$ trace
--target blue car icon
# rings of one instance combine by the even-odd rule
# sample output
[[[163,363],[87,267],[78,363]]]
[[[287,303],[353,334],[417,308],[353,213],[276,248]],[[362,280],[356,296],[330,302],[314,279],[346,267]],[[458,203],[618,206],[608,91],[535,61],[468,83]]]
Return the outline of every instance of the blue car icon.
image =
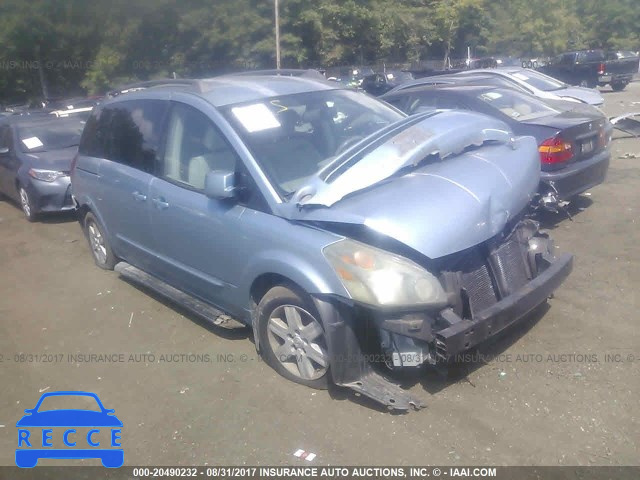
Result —
[[[17,422],[18,432],[18,447],[16,451],[16,465],[25,468],[35,467],[39,458],[68,459],[80,459],[99,458],[104,466],[110,468],[121,467],[124,461],[121,434],[122,423],[114,414],[114,410],[105,408],[96,393],[77,391],[60,391],[44,393],[34,408],[25,410],[26,415]],[[85,401],[93,398],[100,410],[80,409],[58,409],[50,410],[40,409],[44,400],[51,397],[66,397],[61,399],[66,404],[78,400],[78,396]],[[62,438],[64,448],[53,448],[53,429],[63,431]],[[87,430],[86,435],[81,435],[75,428]]]

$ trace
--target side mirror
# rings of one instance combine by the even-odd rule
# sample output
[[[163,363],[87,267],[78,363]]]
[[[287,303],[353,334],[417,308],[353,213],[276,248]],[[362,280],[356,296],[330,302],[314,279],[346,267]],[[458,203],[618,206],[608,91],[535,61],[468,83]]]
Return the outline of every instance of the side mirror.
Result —
[[[7,147],[3,147],[1,148],[0,149],[0,155],[5,155],[9,153],[9,148]]]
[[[237,190],[235,183],[235,173],[231,171],[217,170],[206,173],[204,192],[209,198],[224,199],[232,198],[236,196]]]

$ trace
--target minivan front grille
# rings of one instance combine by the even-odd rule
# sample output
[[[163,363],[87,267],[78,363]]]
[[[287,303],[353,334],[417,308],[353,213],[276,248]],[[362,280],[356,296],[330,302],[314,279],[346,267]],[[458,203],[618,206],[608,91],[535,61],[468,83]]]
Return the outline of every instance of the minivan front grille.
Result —
[[[472,316],[496,303],[497,299],[493,283],[490,275],[488,266],[484,263],[475,270],[462,274],[462,285],[467,295]]]
[[[520,289],[533,278],[528,263],[527,243],[521,241],[520,236],[516,230],[504,241],[487,254],[487,248],[477,247],[454,259],[447,270],[458,273],[461,301],[467,306],[463,310],[465,316],[473,318],[480,312],[493,305],[501,299]]]
[[[512,235],[508,241],[497,248],[489,257],[489,261],[493,271],[501,298],[507,296],[521,288],[529,281],[531,276],[527,266],[527,256],[526,247],[519,242],[518,235]]]

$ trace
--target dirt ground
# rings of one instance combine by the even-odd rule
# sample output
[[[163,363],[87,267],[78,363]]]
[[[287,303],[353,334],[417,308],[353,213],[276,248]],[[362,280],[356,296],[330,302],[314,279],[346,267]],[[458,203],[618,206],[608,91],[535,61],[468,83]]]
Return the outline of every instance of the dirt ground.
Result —
[[[211,328],[120,279],[116,273],[102,271],[94,266],[85,240],[74,217],[51,217],[40,223],[27,223],[16,206],[0,200],[0,465],[13,465],[17,438],[16,422],[44,391],[81,390],[95,392],[122,421],[126,465],[310,465],[292,455],[298,448],[318,454],[313,465],[405,464],[498,465],[640,465],[640,294],[640,139],[618,138],[613,143],[612,161],[607,182],[590,191],[571,206],[573,222],[562,216],[546,218],[559,251],[575,253],[575,271],[550,302],[523,324],[481,350],[469,364],[459,366],[446,378],[431,372],[408,387],[427,404],[427,409],[402,415],[386,412],[344,390],[316,391],[285,381],[258,359],[253,344],[245,333],[231,334]],[[640,109],[640,83],[635,83],[619,94],[604,89],[607,115]],[[115,362],[83,361],[68,354],[110,354]],[[40,465],[60,465],[62,461],[40,461]],[[621,158],[634,153],[638,158]]]

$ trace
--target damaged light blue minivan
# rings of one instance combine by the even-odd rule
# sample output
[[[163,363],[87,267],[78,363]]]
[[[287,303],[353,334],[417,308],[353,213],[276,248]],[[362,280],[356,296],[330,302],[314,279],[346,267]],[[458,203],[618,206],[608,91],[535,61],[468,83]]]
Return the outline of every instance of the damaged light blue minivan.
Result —
[[[222,327],[250,326],[260,355],[283,377],[319,389],[331,382],[350,388],[391,408],[406,409],[421,403],[389,380],[382,370],[411,370],[445,361],[491,337],[545,301],[572,271],[572,255],[554,256],[552,242],[525,213],[539,182],[540,157],[533,137],[515,137],[502,122],[472,112],[433,112],[410,117],[362,93],[308,78],[277,76],[231,76],[202,80],[175,80],[137,85],[96,107],[86,125],[72,172],[72,191],[96,264],[142,284]]]

